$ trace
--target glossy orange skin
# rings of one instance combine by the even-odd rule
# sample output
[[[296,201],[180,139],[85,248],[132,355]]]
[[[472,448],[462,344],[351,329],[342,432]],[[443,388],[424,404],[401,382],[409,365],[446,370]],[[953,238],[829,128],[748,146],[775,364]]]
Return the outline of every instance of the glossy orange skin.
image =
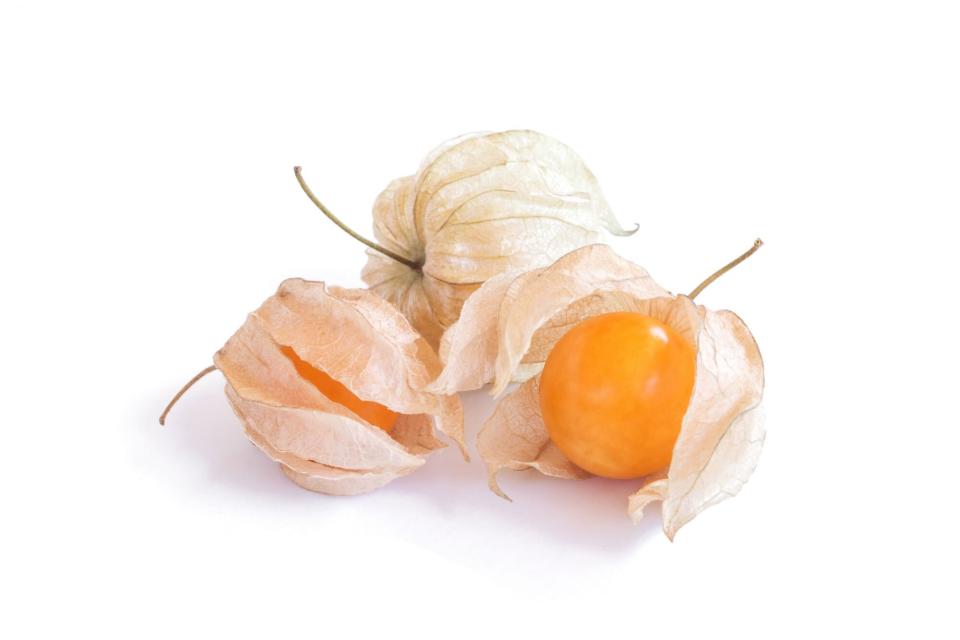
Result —
[[[540,404],[545,425],[553,442],[576,465],[598,476],[623,479],[641,477],[667,468],[693,389],[696,365],[696,348],[684,337],[664,323],[639,313],[617,312],[592,317],[575,326],[558,341],[547,358],[540,380]]]
[[[389,432],[395,424],[398,414],[376,402],[363,400],[354,395],[348,388],[325,373],[304,361],[289,347],[283,346],[281,350],[293,363],[298,373],[316,387],[330,400],[344,406],[367,422]]]

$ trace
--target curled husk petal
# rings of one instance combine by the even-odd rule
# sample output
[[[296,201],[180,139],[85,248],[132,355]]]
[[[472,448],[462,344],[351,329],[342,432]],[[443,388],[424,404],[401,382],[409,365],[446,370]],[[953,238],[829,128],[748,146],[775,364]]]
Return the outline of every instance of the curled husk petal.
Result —
[[[550,348],[567,329],[589,315],[595,315],[590,302],[575,306],[578,300],[593,295],[601,299],[606,292],[633,294],[638,300],[667,295],[667,291],[658,285],[644,269],[620,258],[607,245],[595,244],[572,251],[530,277],[518,277],[507,291],[500,308],[498,333],[499,343],[495,371],[493,394],[499,395],[514,377],[518,366],[523,362],[531,372],[539,372]]]
[[[604,302],[610,297],[629,295],[642,299],[669,295],[644,269],[617,256],[608,245],[594,244],[571,251],[549,266],[519,273],[509,272],[488,280],[467,300],[460,318],[444,335],[439,349],[445,369],[429,387],[434,393],[451,393],[477,389],[490,382],[494,383],[493,394],[500,394],[511,381],[521,382],[540,372],[552,344],[574,324],[589,315],[600,314],[602,305],[616,302]]]
[[[478,389],[493,380],[498,347],[498,321],[501,303],[508,289],[517,276],[517,272],[508,272],[489,279],[467,299],[463,307],[461,318],[446,330],[440,343],[439,353],[441,360],[445,365],[440,376],[428,386],[428,390],[436,393],[449,394]]]
[[[672,539],[678,530],[703,510],[737,493],[755,468],[765,435],[760,406],[763,390],[763,363],[756,343],[743,321],[731,311],[711,311],[682,295],[673,296],[651,281],[644,271],[607,251],[586,247],[573,252],[551,266],[515,276],[509,286],[498,282],[489,289],[504,292],[500,300],[486,299],[482,309],[466,306],[458,323],[450,331],[460,341],[465,330],[497,344],[496,354],[477,364],[451,360],[445,368],[470,368],[470,372],[444,372],[439,379],[476,381],[482,372],[495,377],[497,390],[503,388],[526,366],[542,365],[554,344],[574,325],[586,318],[614,311],[632,311],[651,316],[671,326],[697,346],[697,370],[690,404],[683,420],[670,467],[661,474],[648,478],[628,500],[628,515],[638,521],[648,503],[662,502],[664,532]],[[558,478],[580,478],[588,475],[570,462],[550,440],[540,412],[538,373],[503,398],[478,435],[478,449],[487,467],[491,490],[504,496],[495,478],[500,470],[532,468]],[[494,315],[489,308],[495,304],[500,308]]]
[[[548,476],[570,479],[586,477],[590,475],[565,458],[550,440],[540,412],[539,393],[539,376],[523,383],[500,402],[480,433],[477,442],[478,450],[488,469],[488,482],[490,489],[502,497],[510,499],[500,488],[497,482],[497,473],[504,468],[518,470],[533,468]]]
[[[377,199],[373,208],[375,238],[382,246],[423,266],[416,270],[371,249],[362,277],[374,292],[396,305],[430,344],[436,347],[445,329],[456,321],[466,298],[482,284],[500,273],[526,270],[552,262],[572,249],[600,241],[603,230],[618,235],[630,234],[616,220],[601,191],[598,182],[578,155],[561,142],[531,130],[465,135],[440,146],[428,155],[415,175],[393,180]]]
[[[764,384],[763,364],[759,348],[745,323],[731,311],[711,311],[702,308],[703,322],[698,349],[697,372],[693,394],[675,446],[662,507],[664,530],[671,540],[678,530],[706,508],[738,493],[757,465],[765,434],[761,403]],[[639,505],[629,511],[634,520],[640,520],[643,506]]]
[[[390,304],[368,291],[328,287],[323,283],[292,279],[282,282],[276,294],[265,301],[215,355],[214,361],[227,380],[226,395],[251,441],[281,466],[286,475],[299,485],[315,491],[343,495],[367,492],[420,467],[430,452],[445,445],[435,436],[435,428],[457,442],[463,450],[463,412],[458,398],[426,392],[422,388],[440,372],[440,362],[430,346]],[[292,360],[284,353],[288,349],[306,363],[333,378],[360,399],[378,403],[399,414],[390,433],[370,423],[345,406],[331,400],[300,373]]]

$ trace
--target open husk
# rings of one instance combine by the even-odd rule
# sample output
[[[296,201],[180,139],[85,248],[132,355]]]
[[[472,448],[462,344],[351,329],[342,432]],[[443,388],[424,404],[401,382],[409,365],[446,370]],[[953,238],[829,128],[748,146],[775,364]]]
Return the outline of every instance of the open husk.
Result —
[[[371,491],[420,467],[429,453],[445,445],[434,435],[437,429],[463,446],[463,413],[458,397],[431,393],[422,388],[440,372],[441,365],[434,351],[394,307],[369,291],[328,287],[323,283],[292,279],[282,282],[276,294],[265,301],[215,355],[214,363],[227,379],[226,395],[251,441],[279,464],[286,475],[300,486],[317,492],[346,495]],[[369,423],[342,404],[332,401],[300,373],[282,349],[290,349],[302,360],[347,387],[358,398],[379,403],[400,415],[389,433]]]
[[[378,196],[373,209],[375,236],[380,245],[421,267],[413,268],[372,249],[362,275],[372,291],[395,304],[432,346],[436,347],[445,329],[456,321],[466,298],[489,279],[508,271],[524,271],[550,263],[575,248],[600,241],[604,230],[617,235],[628,235],[613,216],[596,179],[576,153],[558,141],[534,131],[517,131],[461,136],[442,145],[429,154],[416,174],[395,180]]]
[[[460,319],[444,333],[440,346],[440,355],[445,364],[442,374],[428,387],[433,392],[446,394],[477,389],[495,380],[495,393],[499,393],[512,381],[522,381],[539,372],[553,343],[577,320],[578,306],[568,308],[582,298],[589,300],[608,292],[634,293],[641,298],[670,295],[658,285],[643,268],[622,259],[607,245],[593,244],[573,251],[561,257],[548,267],[502,274],[487,281],[467,300]]]
[[[493,382],[494,393],[502,392],[513,379],[528,379],[503,398],[478,435],[478,450],[487,466],[491,490],[505,497],[496,480],[500,469],[535,469],[551,477],[582,478],[590,475],[570,462],[550,440],[539,409],[539,370],[553,346],[566,331],[585,318],[614,311],[634,311],[651,316],[671,326],[697,346],[697,370],[693,393],[674,450],[671,465],[662,475],[646,478],[628,501],[628,515],[638,521],[647,503],[661,501],[664,532],[672,539],[678,529],[708,507],[736,494],[755,468],[765,435],[759,407],[763,391],[763,364],[757,345],[743,321],[731,311],[713,311],[697,305],[687,296],[669,294],[642,269],[617,256],[606,246],[589,246],[573,251],[548,267],[489,281],[475,293],[478,305],[468,301],[458,322],[444,336],[441,352],[448,355],[467,345],[473,345],[470,358],[448,358],[443,372],[430,388],[450,392]]]

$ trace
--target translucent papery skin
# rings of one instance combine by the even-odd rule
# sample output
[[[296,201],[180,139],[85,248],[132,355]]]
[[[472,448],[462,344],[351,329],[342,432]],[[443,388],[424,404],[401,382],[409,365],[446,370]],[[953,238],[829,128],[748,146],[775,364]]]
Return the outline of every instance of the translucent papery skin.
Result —
[[[393,181],[379,196],[373,208],[375,238],[388,249],[423,265],[415,270],[371,249],[362,277],[372,290],[395,304],[432,346],[436,348],[445,329],[455,322],[467,297],[488,279],[507,271],[521,271],[550,263],[575,248],[598,242],[605,231],[618,235],[628,235],[614,217],[593,174],[568,146],[537,132],[522,130],[460,137],[429,153],[417,174]]]
[[[435,436],[435,428],[462,445],[463,413],[458,397],[428,393],[421,389],[439,372],[440,363],[432,349],[391,305],[368,291],[328,287],[322,283],[294,279],[283,282],[275,295],[263,303],[215,356],[214,362],[227,379],[227,397],[250,439],[267,455],[277,461],[290,479],[309,490],[344,495],[372,490],[420,467],[429,453],[445,445]]]
[[[444,367],[440,376],[427,387],[435,393],[452,393],[479,388],[490,381],[494,383],[493,392],[498,395],[511,381],[522,382],[539,372],[553,343],[583,316],[579,309],[587,304],[589,313],[601,313],[604,304],[614,311],[620,308],[614,297],[628,295],[641,299],[669,295],[643,268],[622,259],[607,245],[595,244],[573,250],[546,267],[497,275],[484,283],[466,302],[460,318],[445,333],[441,341],[440,352]]]
[[[590,475],[567,458],[551,440],[543,418],[540,389],[541,375],[537,375],[503,397],[494,413],[483,426],[478,437],[478,449],[487,466],[492,490],[502,495],[495,477],[501,468],[534,468],[549,475],[566,478],[582,478]],[[603,290],[589,293],[570,302],[552,317],[540,323],[541,328],[551,327],[555,330],[541,332],[531,328],[526,331],[535,335],[531,351],[548,354],[569,329],[584,320],[613,312],[633,312],[654,318],[668,325],[683,339],[691,344],[696,344],[700,328],[700,317],[695,305],[686,297],[670,297],[640,298],[642,294],[611,290]]]
[[[491,490],[505,496],[496,479],[501,469],[534,469],[551,476],[574,479],[590,475],[569,460],[552,440],[544,422],[540,402],[541,377],[535,366],[547,359],[555,345],[572,328],[584,320],[613,312],[634,312],[663,322],[697,349],[693,388],[667,470],[646,477],[628,502],[628,514],[637,521],[649,503],[661,501],[664,531],[672,539],[678,530],[705,509],[737,494],[756,466],[764,440],[762,401],[765,373],[759,348],[746,325],[733,311],[713,311],[697,305],[684,295],[673,296],[651,281],[644,271],[610,252],[588,247],[576,250],[548,267],[510,277],[511,283],[493,282],[481,292],[483,305],[468,305],[446,340],[449,353],[458,344],[480,344],[469,361],[444,356],[445,370],[431,387],[448,389],[496,378],[495,391],[506,386],[524,367],[533,372],[528,380],[504,396],[478,435],[478,451],[486,464]]]

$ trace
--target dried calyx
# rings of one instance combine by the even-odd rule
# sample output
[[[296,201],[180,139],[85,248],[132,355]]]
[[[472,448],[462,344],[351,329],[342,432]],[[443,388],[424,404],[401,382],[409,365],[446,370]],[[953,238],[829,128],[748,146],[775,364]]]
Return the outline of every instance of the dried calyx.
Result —
[[[629,499],[628,513],[638,520],[648,502],[662,500],[665,533],[672,538],[677,530],[705,508],[737,493],[756,465],[764,434],[759,406],[763,391],[763,365],[757,345],[744,322],[731,311],[714,311],[695,304],[692,299],[714,280],[757,250],[760,240],[747,252],[709,277],[688,296],[672,294],[655,282],[644,269],[617,256],[608,246],[594,245],[575,250],[545,268],[500,276],[485,283],[466,304],[459,320],[445,333],[440,351],[446,367],[428,389],[440,394],[478,388],[492,381],[494,395],[504,392],[511,381],[523,383],[503,398],[478,435],[478,450],[487,466],[491,490],[505,497],[496,480],[500,469],[535,469],[549,476],[576,479],[590,475],[570,461],[550,439],[542,415],[539,388],[541,368],[554,346],[569,330],[587,318],[624,311],[642,314],[665,324],[696,346],[696,370],[693,392],[674,447],[671,464],[662,474],[648,477]]]
[[[445,330],[457,320],[465,300],[487,280],[507,271],[525,270],[549,264],[573,249],[600,241],[604,231],[621,236],[635,232],[623,229],[613,215],[593,174],[570,148],[553,139],[533,131],[508,131],[499,133],[462,136],[440,146],[428,155],[416,174],[395,180],[378,196],[373,209],[375,241],[367,239],[346,226],[323,205],[296,170],[298,182],[317,207],[338,226],[370,249],[362,277],[371,290],[394,304],[435,348]]]
[[[368,291],[327,287],[324,283],[290,279],[257,309],[214,356],[214,364],[190,381],[172,401],[171,406],[197,379],[217,368],[227,380],[226,394],[251,441],[278,463],[291,480],[308,489],[333,494],[350,494],[370,491],[421,466],[429,453],[445,445],[436,437],[437,430],[455,440],[464,451],[462,408],[458,397],[434,394],[423,389],[439,372],[441,364],[434,352],[391,305]]]

